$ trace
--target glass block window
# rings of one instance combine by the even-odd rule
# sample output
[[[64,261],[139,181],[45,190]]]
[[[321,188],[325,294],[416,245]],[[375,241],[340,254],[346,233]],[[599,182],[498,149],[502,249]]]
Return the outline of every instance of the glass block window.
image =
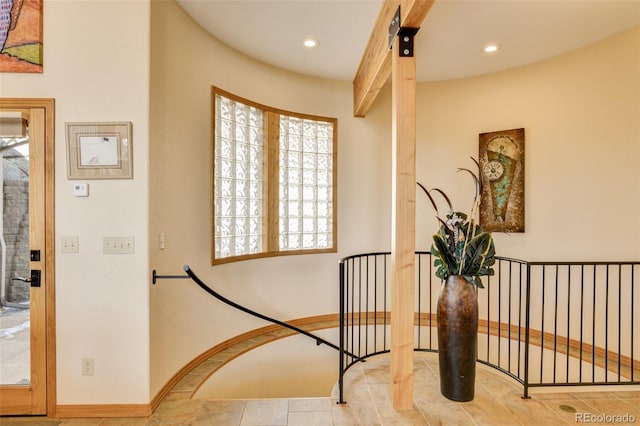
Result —
[[[223,258],[258,253],[263,250],[263,154],[264,146],[263,123],[263,112],[258,109],[224,97],[215,95],[214,201],[214,242],[215,258]]]
[[[332,247],[332,223],[333,127],[332,123],[280,115],[279,158],[279,238],[280,250],[298,250]]]
[[[212,223],[213,229],[212,264],[276,255],[336,252],[336,247],[335,192],[336,178],[335,167],[337,120],[333,118],[314,116],[285,111],[258,104],[213,87],[212,91],[213,107],[213,192]]]

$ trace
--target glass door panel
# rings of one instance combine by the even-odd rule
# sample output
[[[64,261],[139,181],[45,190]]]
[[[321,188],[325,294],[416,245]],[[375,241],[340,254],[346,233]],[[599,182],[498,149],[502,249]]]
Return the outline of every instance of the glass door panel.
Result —
[[[47,161],[46,138],[53,145],[52,116],[47,115],[47,106],[39,106],[44,100],[20,100],[0,98],[0,175],[2,183],[0,234],[0,415],[30,415],[47,413],[47,318],[46,275],[47,255],[51,250],[47,245],[47,240],[52,240],[47,231],[46,221],[52,222],[46,202],[51,178],[45,173]],[[14,102],[18,105],[14,111],[9,105]]]
[[[3,126],[3,135],[0,135],[0,152],[2,156],[0,167],[3,194],[0,204],[2,219],[0,228],[0,385],[30,385],[30,286],[29,229],[29,142],[28,135],[23,135],[22,117],[18,115],[13,121],[11,115],[0,116],[7,123],[16,122],[14,126]],[[15,128],[15,132],[6,131]],[[18,133],[13,135],[5,133]]]

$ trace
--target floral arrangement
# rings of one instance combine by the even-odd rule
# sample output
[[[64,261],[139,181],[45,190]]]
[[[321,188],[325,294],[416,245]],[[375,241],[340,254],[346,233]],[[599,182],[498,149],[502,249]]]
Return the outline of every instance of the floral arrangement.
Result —
[[[480,276],[489,276],[494,274],[493,266],[495,262],[495,247],[491,233],[484,231],[476,221],[478,214],[482,189],[482,184],[477,174],[466,168],[459,168],[458,171],[466,171],[472,176],[475,184],[475,195],[469,215],[454,210],[450,199],[442,190],[435,188],[428,190],[421,184],[417,183],[429,199],[435,211],[438,224],[438,231],[433,237],[433,244],[431,248],[431,253],[435,258],[436,276],[444,280],[453,275],[462,275],[469,282],[480,288],[484,288]],[[449,211],[443,219],[440,215],[432,192],[439,194],[448,204]],[[479,163],[472,158],[475,163],[479,167]]]

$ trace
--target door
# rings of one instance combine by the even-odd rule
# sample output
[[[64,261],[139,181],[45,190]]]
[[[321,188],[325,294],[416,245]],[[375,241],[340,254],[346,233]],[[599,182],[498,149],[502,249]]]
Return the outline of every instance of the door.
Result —
[[[0,240],[0,415],[44,415],[55,408],[55,390],[53,269],[53,100],[41,99],[0,99],[0,150],[2,154],[0,171],[3,193],[1,204],[2,216]]]

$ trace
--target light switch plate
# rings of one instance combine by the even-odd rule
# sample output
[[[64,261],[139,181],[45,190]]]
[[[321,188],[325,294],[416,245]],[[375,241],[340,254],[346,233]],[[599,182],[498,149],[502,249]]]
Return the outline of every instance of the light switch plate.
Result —
[[[61,236],[61,253],[68,254],[72,254],[79,253],[79,236]]]
[[[103,237],[103,254],[131,254],[135,252],[135,239],[131,235],[126,237]]]

